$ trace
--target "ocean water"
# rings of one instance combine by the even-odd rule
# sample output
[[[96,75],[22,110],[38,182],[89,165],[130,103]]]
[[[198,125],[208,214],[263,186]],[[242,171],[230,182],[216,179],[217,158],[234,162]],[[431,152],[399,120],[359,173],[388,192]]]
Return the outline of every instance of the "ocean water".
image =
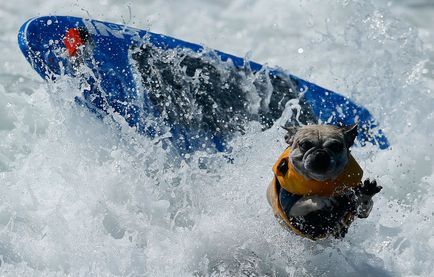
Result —
[[[84,1],[16,1],[1,2],[0,11],[0,275],[5,276],[434,276],[434,145],[434,67],[432,19],[434,8],[430,1],[348,1],[344,0],[256,1],[133,1],[127,2],[104,0],[88,3]],[[127,128],[119,130],[75,105],[72,97],[79,94],[73,79],[48,85],[36,75],[20,53],[16,41],[17,29],[30,17],[47,14],[77,15],[127,24],[199,43],[273,66],[278,65],[301,77],[348,96],[369,109],[381,124],[392,145],[389,150],[379,151],[373,147],[355,148],[353,152],[365,171],[366,177],[376,178],[385,189],[375,198],[375,206],[369,218],[353,224],[344,240],[311,242],[287,233],[275,220],[265,198],[265,190],[272,177],[271,166],[284,148],[283,131],[276,127],[262,133],[256,124],[250,124],[245,135],[236,137],[230,143],[233,148],[233,163],[228,163],[223,154],[194,153],[188,163],[164,151],[159,143],[138,135]],[[197,161],[206,159],[208,164],[206,170],[199,166]]]

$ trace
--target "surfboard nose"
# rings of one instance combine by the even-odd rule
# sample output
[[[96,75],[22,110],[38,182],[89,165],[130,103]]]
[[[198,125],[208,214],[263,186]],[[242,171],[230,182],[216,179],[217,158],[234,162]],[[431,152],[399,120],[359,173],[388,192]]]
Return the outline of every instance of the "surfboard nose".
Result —
[[[59,54],[62,47],[62,41],[65,34],[63,29],[59,27],[56,17],[47,17],[34,18],[30,19],[22,25],[18,33],[18,42],[20,49],[28,61],[40,76],[45,79],[54,79],[64,71],[64,67],[67,63],[63,56]],[[45,30],[42,34],[41,29]]]

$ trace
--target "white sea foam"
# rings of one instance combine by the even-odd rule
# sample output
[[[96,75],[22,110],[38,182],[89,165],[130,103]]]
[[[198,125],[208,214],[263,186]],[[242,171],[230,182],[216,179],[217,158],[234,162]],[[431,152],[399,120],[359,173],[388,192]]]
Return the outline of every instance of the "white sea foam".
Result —
[[[434,226],[433,219],[434,173],[433,154],[434,98],[432,81],[424,77],[432,62],[425,52],[431,42],[421,42],[417,29],[402,19],[396,19],[387,6],[377,7],[367,1],[220,1],[216,2],[172,1],[131,2],[131,19],[128,5],[107,0],[96,3],[45,1],[30,3],[18,0],[2,3],[0,14],[0,142],[0,273],[9,276],[86,276],[90,275],[203,276],[430,276],[434,275]],[[376,177],[384,189],[375,199],[375,207],[370,217],[353,225],[344,240],[313,243],[289,234],[277,224],[265,199],[265,189],[271,177],[271,166],[284,147],[281,130],[274,128],[262,133],[258,125],[252,124],[245,135],[231,141],[233,164],[222,154],[195,153],[187,164],[163,150],[160,145],[125,128],[120,130],[109,122],[103,122],[74,104],[75,84],[71,79],[46,86],[31,69],[19,52],[16,42],[16,31],[27,18],[41,14],[70,14],[85,16],[87,11],[94,18],[128,24],[200,43],[242,56],[251,49],[251,59],[281,66],[297,75],[344,94],[366,106],[381,123],[392,144],[391,150],[378,151],[373,147],[353,149],[368,177]],[[207,162],[207,169],[199,168],[199,160]]]

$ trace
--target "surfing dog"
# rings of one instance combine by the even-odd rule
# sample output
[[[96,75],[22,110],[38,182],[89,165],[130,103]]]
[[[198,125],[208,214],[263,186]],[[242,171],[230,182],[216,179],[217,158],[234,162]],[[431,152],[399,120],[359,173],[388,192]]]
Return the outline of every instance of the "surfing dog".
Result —
[[[301,127],[284,127],[287,132],[285,139],[289,146],[279,158],[273,167],[274,177],[267,190],[267,198],[273,209],[275,215],[283,225],[299,235],[315,240],[331,236],[338,238],[343,238],[347,232],[349,226],[356,217],[361,218],[368,217],[373,205],[372,197],[383,188],[377,185],[376,181],[367,179],[362,182],[363,171],[350,153],[350,149],[357,135],[357,124],[345,127],[340,127],[329,125],[308,125]]]

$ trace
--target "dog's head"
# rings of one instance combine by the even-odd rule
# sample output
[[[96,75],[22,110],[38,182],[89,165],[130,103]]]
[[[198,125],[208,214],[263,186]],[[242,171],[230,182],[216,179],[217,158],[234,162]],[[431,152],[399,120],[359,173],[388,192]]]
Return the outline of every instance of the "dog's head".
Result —
[[[309,125],[301,127],[284,127],[288,132],[285,136],[285,140],[291,147],[290,161],[297,172],[307,178],[321,181],[335,179],[343,170],[348,163],[349,155],[349,148],[352,146],[357,135],[357,124],[346,127],[340,127],[329,125]]]

